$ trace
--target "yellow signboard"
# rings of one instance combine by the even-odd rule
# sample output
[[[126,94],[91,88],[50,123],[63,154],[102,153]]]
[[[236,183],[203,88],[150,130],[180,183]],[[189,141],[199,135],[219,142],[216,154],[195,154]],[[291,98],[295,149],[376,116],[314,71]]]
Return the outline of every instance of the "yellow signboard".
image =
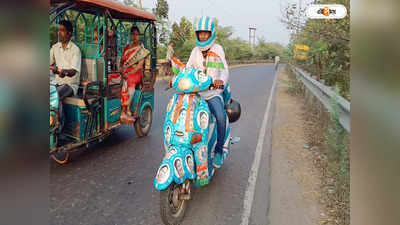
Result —
[[[309,46],[305,45],[295,45],[295,49],[298,50],[309,51]]]
[[[309,46],[305,45],[295,45],[294,54],[294,58],[301,59],[303,60],[307,58],[307,51],[309,51]]]

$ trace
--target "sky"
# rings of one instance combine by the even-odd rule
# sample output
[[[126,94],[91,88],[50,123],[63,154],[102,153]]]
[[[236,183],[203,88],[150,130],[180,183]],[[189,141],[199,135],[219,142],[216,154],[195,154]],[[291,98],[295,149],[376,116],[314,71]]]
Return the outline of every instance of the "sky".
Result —
[[[220,25],[225,26],[233,26],[233,37],[239,37],[244,40],[248,41],[249,37],[249,26],[256,27],[256,38],[263,38],[268,42],[277,42],[287,46],[289,39],[289,33],[284,24],[280,22],[281,14],[281,9],[290,2],[299,2],[295,0],[247,0],[243,1],[237,0],[167,0],[169,7],[169,19],[171,23],[178,22],[183,15],[193,23],[196,17],[205,16],[209,16],[218,19]],[[154,8],[156,4],[157,0],[142,0],[143,8]]]

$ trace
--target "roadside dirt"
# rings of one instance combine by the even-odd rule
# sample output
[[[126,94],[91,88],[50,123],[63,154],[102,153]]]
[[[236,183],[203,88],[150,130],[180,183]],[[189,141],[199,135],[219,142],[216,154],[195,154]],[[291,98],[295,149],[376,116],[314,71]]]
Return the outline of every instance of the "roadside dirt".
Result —
[[[322,220],[325,215],[323,208],[319,202],[321,198],[321,184],[322,180],[320,171],[313,162],[319,157],[307,144],[307,123],[304,116],[307,112],[301,97],[293,96],[288,93],[289,79],[284,68],[280,68],[276,92],[275,113],[272,136],[271,177],[271,200],[269,214],[269,224],[274,225],[287,225],[291,224],[302,225],[310,225],[323,224]]]

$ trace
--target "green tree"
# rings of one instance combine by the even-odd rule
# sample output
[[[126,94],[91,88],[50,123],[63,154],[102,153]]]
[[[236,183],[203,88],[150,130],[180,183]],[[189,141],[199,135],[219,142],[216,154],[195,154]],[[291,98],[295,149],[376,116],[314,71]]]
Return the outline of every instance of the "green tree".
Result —
[[[160,20],[167,19],[168,19],[169,6],[166,0],[157,0],[156,8],[153,9],[153,13],[156,15],[157,19],[162,19]]]
[[[169,41],[168,38],[170,35],[170,27],[168,22],[168,18],[169,6],[166,0],[157,0],[157,2],[156,7],[152,10],[156,17],[156,23],[158,38],[159,43],[163,45],[164,45],[165,48],[167,46]]]
[[[337,86],[340,90],[340,94],[345,98],[350,99],[349,93],[350,89],[350,18],[348,14],[344,19],[328,20],[306,19],[304,15],[304,10],[301,10],[300,18],[296,12],[297,4],[290,4],[285,9],[282,16],[282,21],[292,33],[291,40],[292,47],[297,44],[308,45],[310,49],[307,60],[300,60],[294,59],[294,62],[301,66],[310,73],[317,75],[317,79],[324,79],[326,84],[330,86]],[[349,13],[350,9],[350,0],[318,0],[314,3],[321,4],[343,4]]]
[[[267,59],[277,55],[283,56],[288,52],[286,48],[279,44],[275,43],[266,43],[263,39],[257,48],[256,46],[257,51],[253,51],[247,41],[237,38],[232,38],[234,31],[233,27],[229,26],[220,26],[217,19],[215,20],[216,28],[216,42],[222,46],[224,50],[226,59],[229,61],[236,60],[249,60],[258,58],[261,59]],[[191,22],[184,17],[182,17],[179,23],[175,22],[172,26],[172,30],[170,38],[175,44],[175,55],[183,61],[188,59],[192,50],[196,45],[196,36]],[[160,53],[164,55],[160,58],[165,57],[165,51],[163,48]]]
[[[195,43],[194,40],[195,40],[194,33],[192,25],[192,23],[184,17],[182,17],[179,23],[174,22],[172,26],[172,32],[170,37],[171,41],[173,41],[175,45],[175,53],[180,59],[184,60],[183,56],[185,56],[188,49],[188,48],[193,45],[188,43],[185,45],[186,42]]]
[[[123,0],[122,3],[128,6],[132,6],[133,7],[138,8],[138,5],[132,0]],[[113,0],[115,1],[122,2],[119,0]]]

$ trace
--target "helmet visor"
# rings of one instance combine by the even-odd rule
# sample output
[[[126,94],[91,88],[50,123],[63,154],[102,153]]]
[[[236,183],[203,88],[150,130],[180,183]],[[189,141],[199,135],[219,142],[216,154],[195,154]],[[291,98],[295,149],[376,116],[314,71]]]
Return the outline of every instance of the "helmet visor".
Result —
[[[196,34],[197,38],[200,42],[204,42],[208,40],[211,36],[212,33],[209,31],[196,31]]]

